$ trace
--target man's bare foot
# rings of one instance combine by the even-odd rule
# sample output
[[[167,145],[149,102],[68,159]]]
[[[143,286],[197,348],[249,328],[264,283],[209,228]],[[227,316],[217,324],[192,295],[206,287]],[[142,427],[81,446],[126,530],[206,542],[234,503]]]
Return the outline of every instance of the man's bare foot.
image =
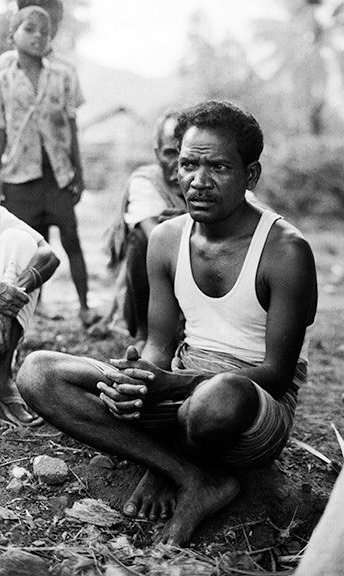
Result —
[[[171,516],[176,504],[176,491],[168,479],[157,473],[154,473],[148,470],[140,481],[132,495],[126,503],[123,509],[124,513],[128,516],[142,518],[147,518],[151,520],[161,519],[164,520]]]
[[[189,542],[195,529],[203,519],[215,513],[227,505],[235,498],[239,491],[239,482],[233,477],[227,475],[215,474],[211,476],[201,475],[201,473],[197,476],[191,477],[179,491],[177,505],[171,519],[165,526],[157,541],[168,544],[178,546],[184,546]]]
[[[18,390],[16,384],[9,377],[1,387],[0,402],[0,416],[18,426],[36,426],[43,423],[43,419],[31,413],[28,409]]]

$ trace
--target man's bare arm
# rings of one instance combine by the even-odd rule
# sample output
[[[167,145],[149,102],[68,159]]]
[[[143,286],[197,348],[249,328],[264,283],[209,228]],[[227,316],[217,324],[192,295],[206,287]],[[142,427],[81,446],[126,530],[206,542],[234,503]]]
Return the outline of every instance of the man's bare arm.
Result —
[[[0,169],[1,167],[1,159],[5,149],[6,143],[6,133],[4,129],[0,128]],[[0,180],[0,204],[3,199],[3,192],[2,187],[2,183]]]
[[[42,239],[39,243],[37,250],[29,265],[17,282],[17,287],[24,289],[28,293],[39,287],[51,277],[59,265],[60,261],[46,241]]]
[[[171,256],[178,247],[179,236],[174,234],[174,225],[171,230],[168,222],[156,228],[150,238],[148,249],[147,263],[150,286],[150,300],[148,316],[148,340],[142,352],[142,358],[134,355],[129,351],[126,358],[118,361],[114,360],[111,363],[121,371],[108,371],[109,380],[114,383],[112,387],[108,387],[103,383],[99,384],[99,389],[110,397],[117,405],[119,412],[136,414],[135,401],[140,400],[144,403],[156,403],[166,399],[176,399],[185,398],[198,383],[206,378],[202,375],[187,374],[183,375],[175,374],[170,371],[171,364],[178,342],[178,334],[180,314],[180,309],[173,290],[173,279],[171,273]]]
[[[74,179],[75,189],[73,193],[74,197],[74,204],[78,203],[85,188],[84,184],[83,171],[80,153],[77,124],[74,118],[69,118],[71,133],[71,160],[75,175]]]
[[[306,329],[313,322],[317,303],[317,290],[315,265],[312,252],[308,244],[302,237],[291,234],[282,237],[267,255],[270,262],[268,277],[270,296],[268,311],[266,337],[266,354],[263,363],[258,366],[241,370],[240,374],[248,377],[256,382],[276,398],[280,398],[285,392],[292,382],[303,342]]]

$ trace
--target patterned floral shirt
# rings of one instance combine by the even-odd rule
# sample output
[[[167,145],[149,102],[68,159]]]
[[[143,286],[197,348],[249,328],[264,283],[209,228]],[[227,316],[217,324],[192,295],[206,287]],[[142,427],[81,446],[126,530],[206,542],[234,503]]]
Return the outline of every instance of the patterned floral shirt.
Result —
[[[40,74],[37,95],[31,82],[23,70],[19,66],[16,57],[7,66],[0,70],[0,127],[6,132],[6,146],[1,161],[1,178],[4,182],[13,183],[21,183],[40,178],[42,174],[42,146],[46,150],[59,187],[63,188],[71,182],[74,176],[74,171],[70,160],[72,139],[71,134],[70,119],[75,118],[76,108],[69,74],[65,66],[44,58]]]
[[[59,64],[66,67],[67,71],[70,76],[70,81],[71,91],[74,103],[75,108],[79,108],[85,101],[84,94],[83,94],[76,69],[72,62],[59,53],[55,52],[51,47],[49,51],[46,55],[46,58],[51,62]],[[0,70],[9,66],[13,60],[17,60],[17,54],[16,50],[8,50],[0,55]]]

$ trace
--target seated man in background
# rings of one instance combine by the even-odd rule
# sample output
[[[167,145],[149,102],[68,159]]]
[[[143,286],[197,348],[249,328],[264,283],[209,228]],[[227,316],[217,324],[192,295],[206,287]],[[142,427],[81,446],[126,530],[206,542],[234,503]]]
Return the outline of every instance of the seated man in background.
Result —
[[[110,266],[116,270],[115,295],[110,313],[89,331],[91,335],[100,336],[107,333],[116,312],[118,320],[122,314],[129,333],[139,341],[145,341],[147,337],[147,319],[149,290],[146,267],[146,256],[148,239],[151,232],[158,222],[181,214],[186,211],[185,202],[180,190],[177,178],[178,148],[174,133],[178,113],[169,111],[157,121],[155,144],[156,163],[142,166],[134,171],[130,177],[120,210],[112,228],[109,241],[111,256]]]
[[[255,188],[261,173],[260,157],[263,147],[263,135],[255,118],[226,101],[208,101],[187,109],[179,117],[176,129],[179,145],[179,183],[186,201],[188,213],[159,224],[150,235],[147,262],[150,289],[148,336],[141,358],[134,347],[128,347],[125,359],[106,362],[54,352],[39,351],[27,356],[18,375],[18,386],[29,405],[57,428],[101,451],[134,460],[149,469],[125,505],[124,514],[152,519],[172,517],[165,527],[161,540],[174,545],[186,544],[200,521],[228,504],[237,494],[240,485],[234,475],[235,467],[247,468],[265,465],[278,456],[287,441],[293,422],[299,386],[305,382],[307,373],[308,330],[314,320],[317,302],[316,272],[311,248],[298,230],[278,215],[248,201],[244,193]],[[185,317],[185,339],[179,344],[179,311]]]
[[[13,381],[11,372],[13,356],[22,335],[27,329],[32,320],[40,288],[45,281],[49,279],[59,264],[58,259],[42,236],[4,208],[0,206],[0,417],[18,425],[35,425],[41,420],[31,414],[27,409]]]

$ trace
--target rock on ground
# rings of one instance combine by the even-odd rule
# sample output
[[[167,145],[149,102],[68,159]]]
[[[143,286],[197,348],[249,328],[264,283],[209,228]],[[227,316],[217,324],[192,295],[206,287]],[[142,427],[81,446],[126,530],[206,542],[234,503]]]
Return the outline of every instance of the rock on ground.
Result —
[[[50,485],[58,484],[62,484],[66,479],[68,475],[68,467],[64,461],[58,458],[53,458],[49,456],[45,455],[40,455],[35,457],[33,463],[33,469],[34,475],[44,482]]]
[[[35,555],[14,548],[7,551],[0,556],[0,576],[49,576],[49,568],[46,562],[39,557]]]

